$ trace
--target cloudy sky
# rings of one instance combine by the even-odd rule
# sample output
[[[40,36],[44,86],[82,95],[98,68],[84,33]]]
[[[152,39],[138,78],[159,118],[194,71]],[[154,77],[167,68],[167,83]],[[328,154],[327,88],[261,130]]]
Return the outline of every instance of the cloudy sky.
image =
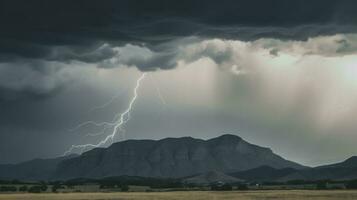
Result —
[[[236,134],[250,142],[271,148],[274,152],[288,159],[312,166],[340,161],[357,154],[355,146],[357,138],[357,2],[353,0],[205,0],[103,0],[56,0],[52,1],[40,0],[29,1],[17,0],[3,0],[0,4],[0,163],[12,163],[39,157],[43,158],[59,156],[69,150],[79,153],[92,147],[71,146],[89,144],[107,146],[112,142],[128,139],[156,139],[187,136],[206,139],[226,133]],[[132,102],[132,110],[121,119],[119,114],[126,111]]]

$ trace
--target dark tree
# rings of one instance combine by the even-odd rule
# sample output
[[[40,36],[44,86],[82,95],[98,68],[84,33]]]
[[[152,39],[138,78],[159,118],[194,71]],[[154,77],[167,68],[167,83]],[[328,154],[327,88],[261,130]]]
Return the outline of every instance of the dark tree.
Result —
[[[129,190],[129,186],[127,185],[122,185],[121,187],[121,191],[124,192],[130,191]]]
[[[1,192],[16,192],[17,191],[17,187],[13,186],[1,186],[0,189]]]
[[[42,187],[38,185],[34,186],[33,186],[29,188],[28,192],[33,193],[41,193],[42,191]]]
[[[52,187],[52,192],[57,193],[58,191],[58,189],[63,189],[64,187],[58,183],[55,183]]]
[[[245,184],[240,184],[239,186],[238,184],[237,190],[243,190],[241,191],[245,190],[248,190],[249,189],[247,185]]]
[[[19,191],[24,192],[26,192],[28,190],[28,186],[26,185],[24,185],[20,187],[19,190]]]
[[[348,181],[345,185],[347,189],[357,189],[357,180],[351,180],[353,181]]]
[[[324,190],[327,189],[327,182],[321,181],[322,182],[318,182],[316,185],[316,189],[320,190]]]
[[[211,186],[211,190],[216,191],[232,191],[233,189],[234,188],[230,185],[228,184],[218,185],[220,184],[216,184]]]

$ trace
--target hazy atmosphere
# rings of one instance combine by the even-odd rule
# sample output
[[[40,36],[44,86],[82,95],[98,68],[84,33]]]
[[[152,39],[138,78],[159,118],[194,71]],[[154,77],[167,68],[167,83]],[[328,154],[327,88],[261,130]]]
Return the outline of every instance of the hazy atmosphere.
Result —
[[[213,0],[201,1],[196,0],[166,1],[156,0],[146,1],[126,0],[84,1],[8,1],[0,1],[0,163],[15,163],[35,158],[55,157],[70,153],[80,153],[95,147],[108,147],[114,142],[130,139],[160,139],[168,137],[189,137],[207,139],[227,133],[237,135],[251,143],[270,148],[283,157],[307,166],[314,166],[341,161],[356,154],[357,128],[355,120],[357,116],[357,1],[347,0],[298,0],[287,1],[281,0],[224,0],[219,3]],[[130,113],[120,118],[128,109]],[[117,127],[114,122],[123,123]],[[88,144],[95,146],[75,146]]]

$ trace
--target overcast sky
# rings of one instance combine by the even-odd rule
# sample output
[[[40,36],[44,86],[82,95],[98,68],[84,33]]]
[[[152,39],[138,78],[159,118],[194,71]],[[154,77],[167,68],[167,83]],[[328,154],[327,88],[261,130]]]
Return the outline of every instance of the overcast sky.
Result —
[[[35,1],[7,0],[0,2],[0,163],[12,163],[30,159],[60,156],[74,145],[98,144],[112,134],[120,116],[133,102],[130,114],[125,116],[124,123],[113,136],[113,142],[125,139],[156,139],[187,136],[206,139],[226,133],[235,134],[252,143],[271,148],[276,153],[290,160],[312,166],[340,161],[356,154],[357,126],[355,122],[357,115],[357,2],[352,0],[263,0],[206,0],[153,0],[149,1],[129,0],[76,0]],[[98,126],[82,123],[87,122],[114,122],[114,125]],[[84,149],[72,147],[73,153],[79,153]],[[137,99],[133,101],[136,85]],[[110,146],[109,141],[100,146]]]

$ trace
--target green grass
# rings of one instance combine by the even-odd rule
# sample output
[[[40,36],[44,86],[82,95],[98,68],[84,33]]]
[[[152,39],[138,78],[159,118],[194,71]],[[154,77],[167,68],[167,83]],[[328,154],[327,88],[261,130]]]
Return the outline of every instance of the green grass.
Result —
[[[192,199],[197,200],[216,200],[220,199],[227,200],[265,200],[269,199],[280,200],[298,200],[302,199],[325,200],[352,200],[357,199],[357,191],[340,190],[332,191],[302,190],[281,190],[277,191],[254,191],[240,192],[236,191],[230,192],[211,192],[207,191],[187,192],[134,192],[102,193],[61,193],[55,194],[51,193],[45,194],[0,194],[0,200],[88,200],[152,200],[188,200]]]

